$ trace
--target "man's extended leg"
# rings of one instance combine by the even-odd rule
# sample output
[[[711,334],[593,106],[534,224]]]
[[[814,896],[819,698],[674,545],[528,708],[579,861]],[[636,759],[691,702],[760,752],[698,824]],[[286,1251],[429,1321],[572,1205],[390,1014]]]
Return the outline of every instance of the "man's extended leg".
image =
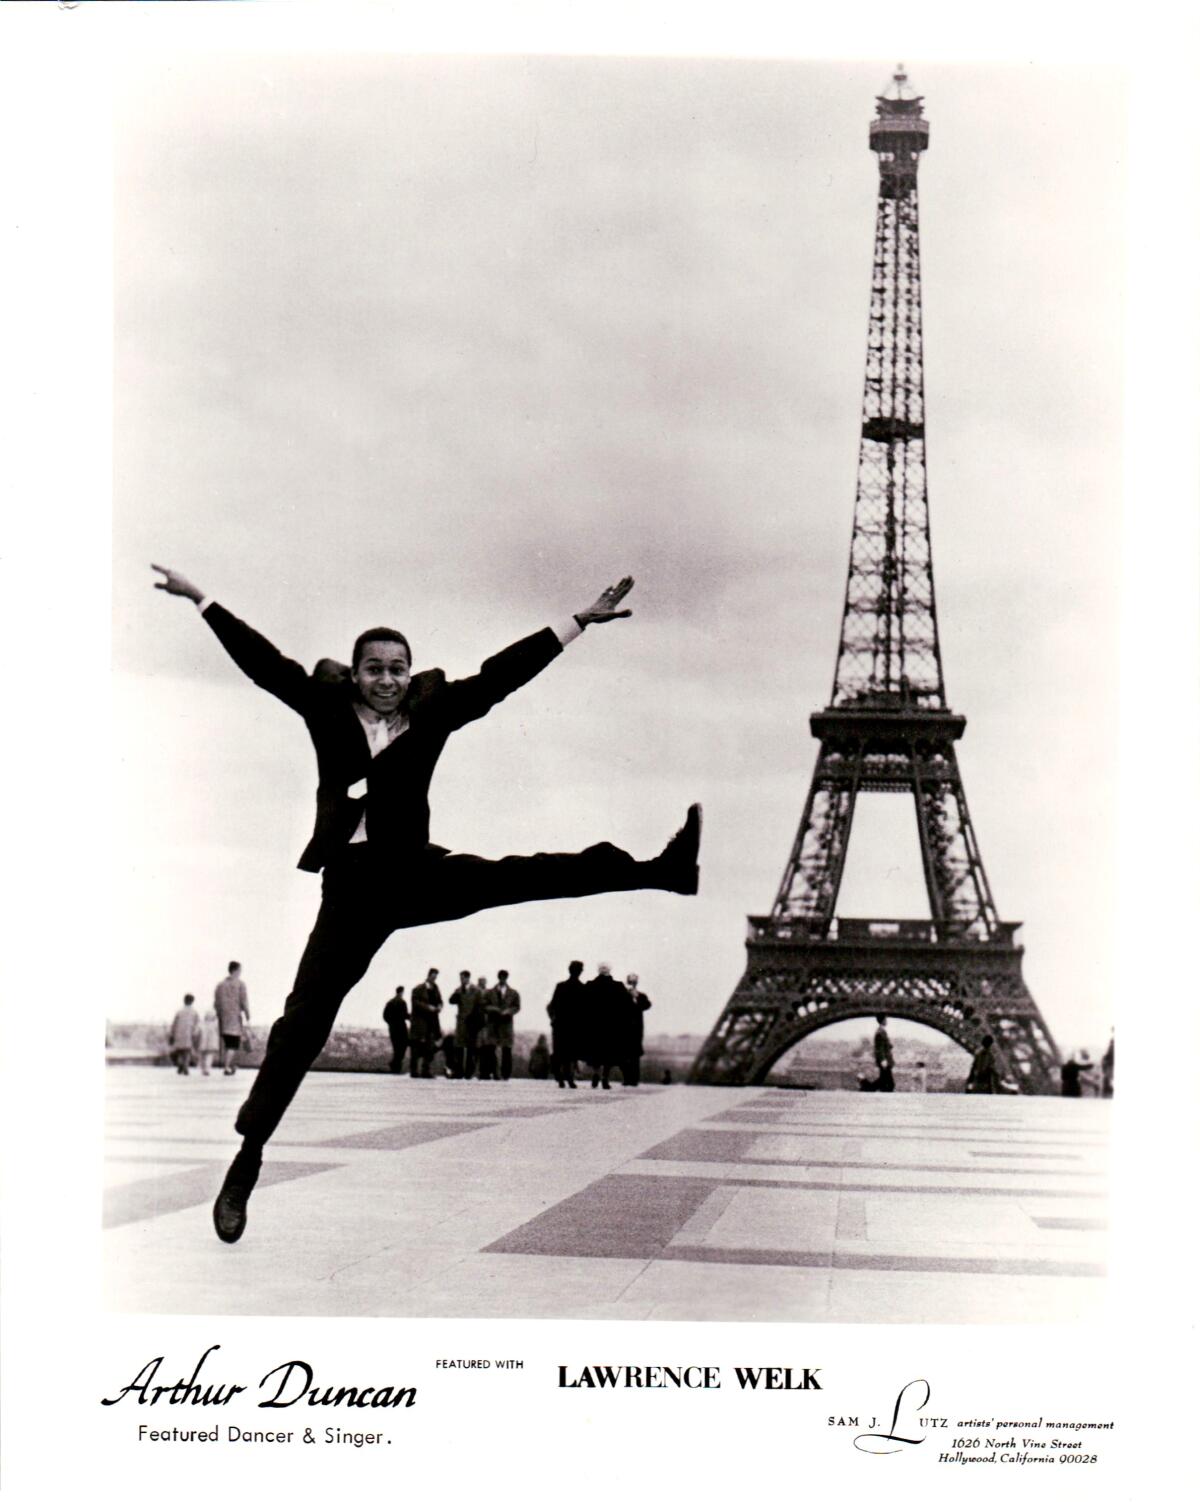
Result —
[[[214,1207],[214,1224],[221,1240],[236,1241],[244,1231],[247,1201],[258,1177],[264,1145],[273,1133],[308,1070],[327,1040],[343,998],[364,974],[391,929],[382,916],[378,883],[372,881],[365,862],[354,860],[326,873],[322,903],[282,1016],[271,1027],[263,1060],[250,1093],[239,1111],[235,1125],[245,1142],[230,1167]]]
[[[697,890],[701,815],[699,805],[692,805],[684,825],[657,857],[641,862],[612,844],[602,843],[574,853],[542,853],[491,860],[469,855],[428,856],[419,868],[419,880],[409,880],[394,897],[391,915],[395,927],[409,927],[456,918],[486,909],[534,901],[586,896],[615,891],[655,889],[691,894]]]

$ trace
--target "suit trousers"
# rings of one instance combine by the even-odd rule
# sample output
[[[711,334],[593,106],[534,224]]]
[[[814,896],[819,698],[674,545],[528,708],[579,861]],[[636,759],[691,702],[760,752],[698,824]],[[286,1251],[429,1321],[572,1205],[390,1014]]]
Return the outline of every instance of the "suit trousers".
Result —
[[[605,842],[574,853],[542,853],[491,860],[430,850],[406,857],[366,843],[349,845],[324,870],[321,905],[283,1012],[270,1030],[262,1064],[236,1119],[236,1130],[249,1140],[262,1144],[273,1134],[303,1079],[327,1041],[344,997],[364,976],[378,950],[394,931],[460,918],[481,910],[522,903],[634,889],[654,884],[654,873],[623,850]],[[418,1045],[409,1037],[414,1057]]]

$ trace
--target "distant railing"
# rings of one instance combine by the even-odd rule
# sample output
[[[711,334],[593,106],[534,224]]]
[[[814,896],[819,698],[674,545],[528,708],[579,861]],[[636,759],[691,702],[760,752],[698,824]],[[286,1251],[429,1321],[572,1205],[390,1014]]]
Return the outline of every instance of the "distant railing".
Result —
[[[991,935],[982,935],[966,920],[859,919],[835,918],[830,922],[820,919],[798,917],[789,919],[766,916],[748,918],[748,935],[751,940],[770,942],[812,942],[893,944],[898,943],[928,944],[969,942],[1002,947],[1013,947],[1019,923],[998,923]]]

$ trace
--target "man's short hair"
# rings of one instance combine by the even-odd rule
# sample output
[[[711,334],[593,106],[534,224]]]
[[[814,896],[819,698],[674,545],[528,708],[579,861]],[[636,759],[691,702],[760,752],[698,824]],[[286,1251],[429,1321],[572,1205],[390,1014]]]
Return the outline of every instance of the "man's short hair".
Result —
[[[412,663],[412,653],[407,637],[393,628],[381,627],[368,630],[359,635],[354,644],[352,658],[352,669],[356,670],[364,654],[364,648],[369,643],[377,641],[389,641],[404,646],[410,668]]]
[[[194,995],[190,993],[185,993],[183,1000],[185,1005],[194,1003]]]
[[[470,979],[470,970],[464,970],[459,973],[460,975],[460,979]]]
[[[585,967],[584,962],[577,960],[572,960],[568,966],[569,974],[577,975],[581,974]]]
[[[507,980],[509,973],[506,969],[502,969],[498,971],[498,980]]]
[[[241,967],[240,962],[234,961],[230,961],[228,965],[228,970],[231,974],[240,970]]]

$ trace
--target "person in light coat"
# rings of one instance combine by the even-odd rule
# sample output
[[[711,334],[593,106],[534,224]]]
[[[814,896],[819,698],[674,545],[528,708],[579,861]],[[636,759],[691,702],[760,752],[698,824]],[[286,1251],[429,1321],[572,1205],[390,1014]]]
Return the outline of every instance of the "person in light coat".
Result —
[[[182,1005],[175,1013],[169,1031],[169,1045],[171,1057],[179,1074],[184,1076],[188,1074],[193,1049],[197,1047],[200,1035],[199,1018],[194,1008],[194,996],[189,993],[184,996]]]

